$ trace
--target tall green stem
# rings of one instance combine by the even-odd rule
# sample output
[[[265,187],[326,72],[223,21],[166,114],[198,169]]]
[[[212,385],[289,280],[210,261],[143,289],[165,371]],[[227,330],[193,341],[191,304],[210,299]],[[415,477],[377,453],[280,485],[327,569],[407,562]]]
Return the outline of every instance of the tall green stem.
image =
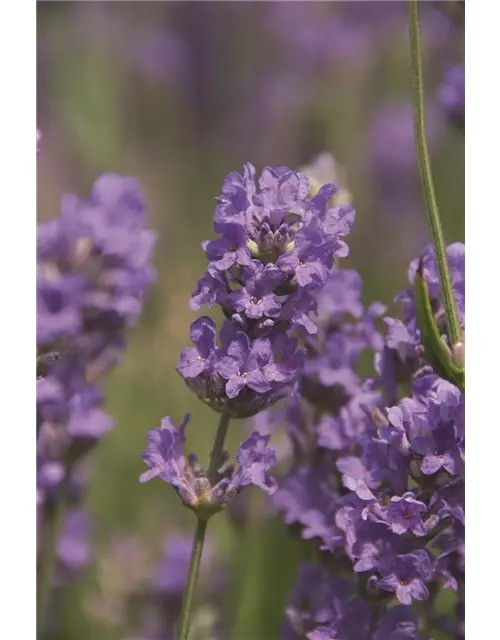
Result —
[[[43,637],[45,619],[50,602],[53,582],[53,578],[57,557],[57,547],[63,523],[71,477],[71,470],[68,469],[61,484],[58,498],[47,526],[42,532],[42,553],[37,574],[37,638],[39,640]]]
[[[462,341],[460,325],[454,298],[451,278],[447,259],[446,250],[433,183],[425,132],[422,68],[420,46],[420,33],[417,0],[409,0],[409,25],[410,37],[414,116],[415,141],[417,150],[421,182],[436,260],[439,276],[443,302],[447,318],[449,338],[451,346]]]
[[[193,601],[201,562],[203,548],[207,525],[208,521],[198,518],[193,541],[190,563],[188,571],[188,578],[184,596],[179,625],[178,640],[188,640]],[[217,472],[221,463],[221,456],[230,421],[230,415],[223,414],[220,420],[214,444],[211,453],[207,476],[211,484],[215,484],[217,477]]]

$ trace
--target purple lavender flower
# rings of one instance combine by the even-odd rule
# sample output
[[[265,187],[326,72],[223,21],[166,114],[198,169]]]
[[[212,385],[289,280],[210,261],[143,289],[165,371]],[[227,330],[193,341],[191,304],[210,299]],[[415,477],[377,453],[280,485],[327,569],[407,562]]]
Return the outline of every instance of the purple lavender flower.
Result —
[[[461,453],[456,433],[453,427],[445,427],[431,431],[431,435],[416,437],[412,442],[412,447],[415,452],[421,454],[423,457],[421,468],[422,473],[426,475],[432,475],[443,469],[452,475],[456,476],[463,472],[465,467],[464,461]]]
[[[280,486],[273,499],[273,503],[277,509],[283,512],[286,525],[301,524],[301,534],[304,539],[320,538],[327,544],[331,544],[339,532],[335,520],[334,502],[335,498],[328,485],[328,479],[329,475],[326,469],[302,467],[302,468],[295,467],[280,484]]]
[[[186,469],[186,461],[183,454],[183,447],[186,441],[184,431],[191,417],[187,413],[179,427],[175,425],[170,417],[163,418],[160,429],[151,430],[148,435],[148,447],[143,453],[143,460],[150,470],[143,473],[140,478],[140,482],[146,482],[156,477],[158,477],[168,483],[176,483],[178,479],[181,479]]]
[[[62,200],[60,217],[39,226],[37,232],[37,505],[39,561],[44,563],[44,555],[51,553],[44,533],[54,525],[55,506],[61,498],[62,483],[70,485],[67,498],[70,509],[64,521],[61,535],[56,542],[59,562],[56,568],[55,585],[62,586],[89,562],[88,519],[79,509],[83,484],[73,466],[114,426],[111,417],[101,409],[102,397],[100,382],[103,374],[116,364],[125,344],[125,329],[137,322],[147,289],[155,278],[150,262],[155,237],[153,232],[145,229],[146,209],[137,182],[108,173],[95,181],[89,201],[80,201],[72,195]]]
[[[353,591],[353,585],[350,581],[331,578],[325,570],[314,564],[305,562],[300,565],[296,584],[291,592],[288,605],[285,611],[287,620],[285,631],[285,638],[302,638],[309,632],[319,625],[326,624],[335,619],[347,603]]]
[[[177,367],[178,372],[186,379],[195,378],[205,372],[212,373],[216,359],[216,327],[214,323],[210,318],[204,316],[192,323],[190,330],[190,337],[196,347],[185,349],[181,354],[181,359]]]
[[[244,313],[249,319],[259,319],[265,316],[269,318],[279,317],[281,307],[281,303],[278,296],[273,292],[284,279],[281,270],[274,265],[270,264],[264,265],[259,260],[253,260],[247,272],[243,272],[243,276],[246,283],[245,287],[229,294],[229,299],[238,313]]]
[[[325,310],[319,315],[318,334],[305,339],[309,357],[302,369],[298,389],[278,415],[286,421],[294,453],[291,468],[273,499],[288,525],[299,525],[302,538],[314,539],[334,570],[354,571],[358,576],[353,602],[360,602],[359,611],[352,613],[348,601],[318,620],[313,602],[286,612],[294,639],[305,636],[314,639],[387,637],[399,640],[418,637],[415,617],[403,607],[391,609],[395,597],[404,605],[428,598],[431,584],[460,590],[464,577],[464,459],[465,451],[464,400],[457,388],[426,369],[407,378],[412,395],[391,406],[384,406],[381,393],[390,381],[392,394],[398,388],[394,370],[392,381],[383,367],[388,353],[404,344],[408,358],[418,362],[418,334],[411,290],[400,295],[405,305],[405,321],[396,326],[402,337],[398,343],[391,325],[388,347],[374,327],[374,318],[384,310],[375,305],[365,313],[359,303],[359,288],[356,278],[337,272],[335,298],[317,301]],[[464,322],[463,247],[449,247],[451,268],[460,316]],[[373,352],[379,377],[362,382],[355,371],[362,348]],[[429,287],[434,307],[438,313],[439,285],[431,254],[427,256]],[[379,618],[375,616],[370,604],[376,602]],[[359,619],[359,626],[351,626],[350,620]]]
[[[346,550],[355,562],[353,568],[355,572],[361,572],[379,570],[393,560],[395,554],[401,552],[403,544],[402,539],[393,533],[382,523],[360,519],[356,517],[347,517],[344,528],[346,536]]]
[[[187,414],[182,424],[177,428],[169,417],[163,419],[161,428],[152,430],[148,433],[148,448],[143,451],[143,460],[150,469],[141,475],[140,482],[146,482],[157,477],[170,484],[174,487],[184,505],[195,510],[200,517],[208,517],[226,506],[247,486],[252,484],[259,487],[265,492],[271,495],[276,491],[277,483],[267,472],[276,464],[276,454],[274,448],[268,446],[270,435],[264,436],[254,433],[242,443],[236,457],[238,467],[235,472],[234,467],[223,464],[218,471],[218,479],[212,485],[193,454],[186,458],[183,453],[183,447],[185,443],[185,428],[190,420]],[[223,458],[227,460],[228,455],[224,454]]]
[[[396,556],[390,568],[383,571],[384,577],[378,583],[378,587],[383,590],[395,592],[396,596],[401,603],[405,605],[410,605],[413,600],[423,600],[427,598],[429,594],[424,582],[425,578],[429,575],[431,567],[429,557],[426,551],[422,550],[418,550],[413,553]]]
[[[61,441],[59,450],[72,448],[72,438],[85,439],[92,444],[111,428],[111,421],[99,408],[101,397],[96,381],[117,362],[117,354],[123,349],[125,328],[136,323],[146,291],[154,278],[154,270],[150,267],[151,254],[155,238],[154,233],[143,228],[146,218],[145,204],[137,184],[130,179],[108,174],[100,177],[94,185],[90,199],[84,203],[71,195],[63,199],[61,217],[38,227],[37,296],[37,347],[41,352],[54,351],[60,353],[60,359],[51,365],[50,371],[37,386],[37,408],[40,419],[41,448],[47,452],[59,432]]]
[[[377,627],[373,640],[418,640],[418,620],[415,614],[407,607],[399,605],[384,612]]]
[[[236,417],[247,417],[255,414],[279,399],[302,365],[304,354],[294,334],[314,334],[318,329],[313,317],[317,309],[316,295],[334,272],[333,264],[336,259],[347,255],[348,249],[342,238],[349,233],[354,217],[353,209],[346,206],[332,207],[330,202],[337,189],[333,184],[325,184],[310,198],[310,185],[307,176],[284,167],[263,169],[257,185],[255,169],[251,164],[245,164],[243,175],[231,173],[224,181],[214,216],[214,230],[222,235],[219,239],[204,243],[203,247],[209,263],[207,272],[199,282],[191,301],[192,308],[198,309],[202,304],[217,305],[223,309],[226,320],[220,331],[220,348],[211,337],[209,342],[203,337],[203,354],[197,342],[196,349],[183,352],[177,370],[200,398],[215,410]]]
[[[391,503],[387,508],[386,513],[386,517],[394,533],[401,534],[410,531],[418,536],[426,535],[427,531],[421,517],[427,510],[426,505],[422,502],[415,499],[415,495],[411,492],[407,492],[402,496],[392,496]]]
[[[311,632],[306,636],[308,640],[340,640],[340,638],[347,640],[364,640],[369,636],[372,616],[372,609],[370,605],[359,599],[355,599],[350,602],[346,603],[329,627],[320,627]]]
[[[78,510],[74,510],[67,513],[64,520],[62,533],[57,545],[57,554],[64,570],[72,573],[79,572],[90,563],[91,557],[91,549],[89,537],[90,519]]]
[[[238,332],[227,348],[227,355],[219,359],[216,365],[216,371],[227,381],[226,388],[226,393],[229,398],[234,398],[247,386],[258,393],[263,394],[269,391],[271,387],[269,382],[266,378],[263,369],[266,365],[270,364],[272,359],[271,342],[267,339],[257,339],[251,344],[247,335],[242,332]]]

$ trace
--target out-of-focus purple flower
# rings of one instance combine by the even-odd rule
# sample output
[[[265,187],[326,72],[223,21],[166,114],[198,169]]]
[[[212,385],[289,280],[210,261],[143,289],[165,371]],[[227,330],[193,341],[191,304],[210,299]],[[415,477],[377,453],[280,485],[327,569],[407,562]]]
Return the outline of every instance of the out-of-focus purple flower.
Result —
[[[124,346],[124,330],[137,321],[145,294],[155,275],[150,263],[155,237],[153,232],[145,229],[146,211],[142,195],[135,181],[108,173],[96,180],[89,201],[79,201],[75,196],[67,196],[63,201],[60,217],[37,227],[37,347],[41,352],[54,351],[60,354],[37,386],[37,410],[40,417],[40,447],[46,452],[58,432],[62,443],[59,453],[65,448],[77,455],[71,438],[85,438],[89,447],[110,429],[111,421],[99,408],[101,397],[96,381],[115,363]]]
[[[338,640],[341,638],[347,640],[364,640],[368,637],[370,632],[371,620],[373,613],[370,605],[359,599],[355,599],[347,603],[339,610],[333,622],[327,627],[319,627],[306,635],[308,640]]]
[[[130,57],[132,62],[140,73],[155,80],[171,83],[179,81],[187,71],[187,55],[186,44],[181,37],[165,29],[158,29],[148,28],[141,31],[135,29],[131,39],[127,39],[126,55]]]
[[[420,204],[420,185],[417,158],[415,151],[412,104],[399,104],[395,103],[381,108],[373,118],[367,138],[368,147],[366,156],[370,174],[373,178],[374,191],[382,214],[390,218],[392,226],[400,224],[400,232],[396,232],[401,242],[408,244],[406,250],[412,253],[419,250],[428,237]],[[426,107],[426,138],[431,157],[438,147],[443,127],[443,123],[435,106],[431,104]]]
[[[399,605],[384,612],[381,617],[375,633],[372,640],[418,640],[418,620],[416,616],[409,607]]]
[[[438,97],[440,103],[446,112],[451,121],[461,127],[465,126],[465,66],[453,66],[447,71],[442,84],[439,90]]]
[[[311,563],[304,562],[299,566],[298,577],[296,584],[291,592],[286,610],[287,625],[284,630],[286,638],[301,638],[320,624],[325,624],[333,620],[343,609],[353,592],[353,585],[350,581],[338,579],[332,579],[324,569]]]
[[[157,477],[170,484],[174,487],[184,505],[195,510],[199,513],[203,511],[206,517],[226,506],[247,486],[252,484],[259,487],[270,495],[276,491],[277,483],[267,472],[276,464],[276,454],[274,448],[268,446],[270,435],[264,436],[254,433],[240,445],[236,458],[238,465],[237,470],[225,464],[219,469],[217,481],[211,484],[196,457],[192,454],[186,458],[183,453],[185,438],[184,431],[189,419],[188,414],[178,429],[169,417],[163,419],[161,428],[150,431],[148,435],[148,447],[143,453],[143,460],[150,469],[141,475],[140,482],[146,482]],[[228,460],[225,453],[223,459]]]
[[[61,536],[57,544],[57,554],[64,570],[71,572],[77,572],[81,570],[90,563],[91,557],[90,532],[90,519],[79,510],[75,510],[68,512],[65,516]]]
[[[113,426],[112,418],[101,409],[102,395],[99,383],[103,374],[116,364],[125,345],[125,330],[136,323],[148,288],[154,279],[151,257],[155,235],[145,227],[147,215],[144,201],[137,182],[112,174],[106,174],[97,179],[87,202],[68,195],[62,200],[60,217],[38,226],[37,233],[37,514],[39,534],[38,547],[39,557],[51,552],[44,533],[51,528],[56,513],[55,504],[60,500],[63,484],[70,484],[67,498],[70,509],[57,545],[56,585],[63,585],[89,562],[88,519],[77,507],[81,501],[82,484],[74,466]]]

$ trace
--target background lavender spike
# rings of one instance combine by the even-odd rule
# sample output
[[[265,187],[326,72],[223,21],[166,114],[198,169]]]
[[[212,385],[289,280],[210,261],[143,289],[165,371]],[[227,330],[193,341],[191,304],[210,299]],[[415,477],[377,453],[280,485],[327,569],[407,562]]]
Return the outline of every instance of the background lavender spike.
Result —
[[[111,174],[101,176],[94,185],[90,199],[84,202],[71,195],[63,199],[60,217],[39,226],[37,232],[37,354],[37,428],[37,508],[39,537],[39,558],[43,579],[60,586],[90,562],[89,519],[74,508],[62,517],[62,531],[57,530],[58,510],[70,503],[79,502],[81,489],[71,477],[75,466],[113,426],[112,418],[100,408],[102,403],[101,380],[104,373],[117,363],[125,345],[124,330],[136,322],[148,287],[154,279],[154,271],[150,265],[155,233],[144,229],[146,217],[145,206],[137,184],[131,180]],[[55,574],[49,564],[45,577],[45,561],[51,545],[56,545]],[[51,585],[38,585],[40,591]],[[50,533],[53,526],[56,540]]]

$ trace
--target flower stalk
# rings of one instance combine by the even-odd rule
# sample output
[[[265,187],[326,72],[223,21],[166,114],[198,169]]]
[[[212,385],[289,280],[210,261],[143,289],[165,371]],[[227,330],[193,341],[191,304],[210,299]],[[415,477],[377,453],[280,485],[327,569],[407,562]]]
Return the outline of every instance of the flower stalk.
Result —
[[[37,574],[37,638],[39,640],[43,637],[44,625],[49,606],[53,582],[53,578],[57,559],[57,547],[64,520],[71,477],[70,469],[68,469],[61,483],[60,492],[53,511],[51,520],[48,524],[45,552],[41,555],[40,564]]]
[[[446,254],[446,250],[433,183],[425,132],[422,66],[420,44],[420,32],[417,0],[409,0],[408,6],[413,96],[415,141],[417,151],[420,176],[429,226],[437,264],[444,307],[447,319],[448,333],[450,344],[452,346],[462,341],[462,334],[454,298],[451,278]]]
[[[199,572],[208,520],[201,518],[197,515],[197,523],[194,536],[187,582],[184,594],[180,619],[179,623],[178,640],[188,640],[191,618],[192,608]],[[210,462],[207,474],[208,479],[211,483],[215,483],[217,478],[217,472],[221,462],[223,449],[230,421],[230,416],[226,414],[222,414],[220,420],[211,454]]]

